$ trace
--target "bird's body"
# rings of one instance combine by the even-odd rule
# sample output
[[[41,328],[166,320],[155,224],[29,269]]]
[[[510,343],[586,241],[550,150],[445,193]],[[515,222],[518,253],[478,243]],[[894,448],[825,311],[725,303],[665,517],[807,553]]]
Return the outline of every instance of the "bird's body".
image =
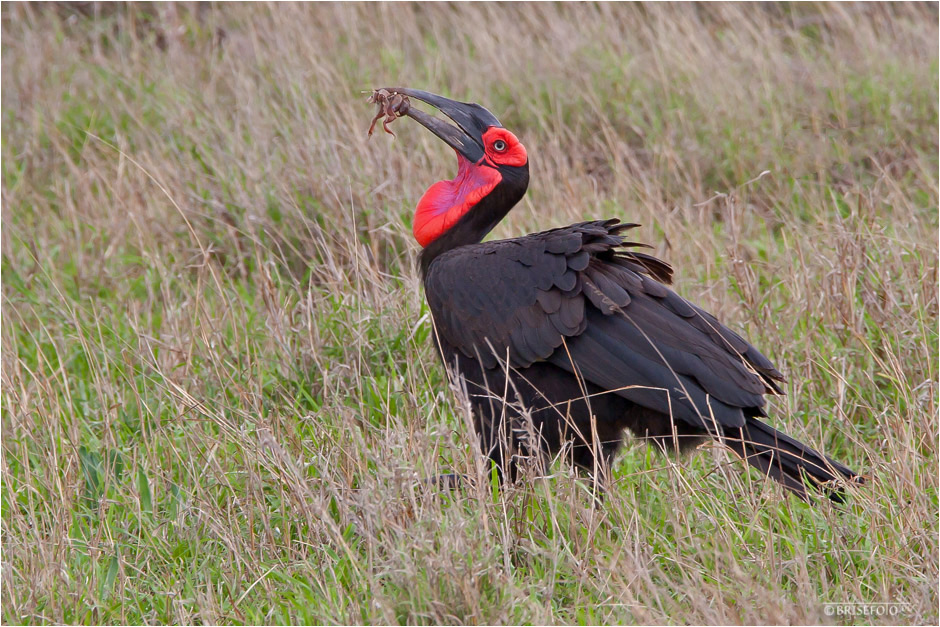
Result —
[[[634,249],[642,245],[625,241],[624,232],[636,226],[613,219],[582,223],[512,239],[480,243],[484,237],[524,195],[528,184],[528,158],[524,148],[486,109],[413,90],[392,87],[388,91],[417,98],[437,107],[457,123],[457,130],[412,108],[408,113],[457,150],[459,167],[457,179],[436,183],[419,203],[414,229],[422,246],[421,267],[439,349],[446,365],[466,386],[483,452],[511,479],[523,458],[540,463],[562,452],[590,474],[607,467],[621,443],[625,429],[666,449],[686,449],[710,437],[718,439],[753,466],[805,498],[805,480],[819,484],[855,479],[855,472],[764,424],[764,394],[779,394],[782,376],[768,359],[737,334],[668,288],[673,270],[664,262]]]
[[[820,481],[832,480],[830,465],[847,474],[850,470],[761,423],[765,393],[781,393],[778,384],[783,378],[768,359],[738,335],[666,287],[672,270],[659,260],[631,250],[620,233],[633,226],[610,220],[584,223],[513,239],[457,247],[430,262],[423,279],[442,358],[466,383],[483,451],[512,477],[520,460],[541,463],[568,444],[571,461],[591,474],[608,465],[622,442],[624,429],[665,449],[688,449],[710,436],[720,438],[755,466],[802,494],[801,467]]]

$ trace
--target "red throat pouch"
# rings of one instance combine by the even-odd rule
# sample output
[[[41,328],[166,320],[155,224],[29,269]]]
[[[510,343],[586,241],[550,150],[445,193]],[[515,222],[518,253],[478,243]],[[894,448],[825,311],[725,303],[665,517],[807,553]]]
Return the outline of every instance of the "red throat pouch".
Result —
[[[458,172],[454,179],[437,182],[427,190],[417,205],[413,228],[414,235],[420,245],[425,247],[454,225],[465,214],[493,189],[503,178],[497,169],[480,163],[472,163],[458,153]]]

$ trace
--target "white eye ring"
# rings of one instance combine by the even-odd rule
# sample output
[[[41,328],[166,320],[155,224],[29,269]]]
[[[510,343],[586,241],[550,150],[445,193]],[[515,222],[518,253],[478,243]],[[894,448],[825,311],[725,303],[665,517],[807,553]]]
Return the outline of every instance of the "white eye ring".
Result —
[[[493,149],[498,152],[502,152],[506,150],[507,146],[506,142],[500,139],[501,140],[496,140],[493,144]]]

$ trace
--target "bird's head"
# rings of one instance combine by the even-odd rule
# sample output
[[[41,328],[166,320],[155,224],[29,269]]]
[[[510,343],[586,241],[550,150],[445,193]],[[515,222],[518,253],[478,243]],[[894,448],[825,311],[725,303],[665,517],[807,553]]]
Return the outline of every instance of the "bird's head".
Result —
[[[457,155],[458,171],[454,179],[435,182],[425,193],[417,205],[413,228],[414,236],[422,247],[438,249],[436,253],[460,245],[479,242],[524,195],[528,185],[528,156],[525,148],[515,135],[503,126],[493,114],[479,104],[459,102],[421,90],[396,87],[384,89],[390,94],[397,93],[433,106],[450,119],[453,124],[408,106],[405,115],[417,121],[454,149]]]

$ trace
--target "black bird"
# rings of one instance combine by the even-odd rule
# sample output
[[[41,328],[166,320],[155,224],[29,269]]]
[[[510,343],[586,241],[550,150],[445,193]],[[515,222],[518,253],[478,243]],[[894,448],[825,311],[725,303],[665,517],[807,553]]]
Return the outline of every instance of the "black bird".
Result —
[[[612,219],[585,222],[507,240],[480,242],[525,195],[529,180],[527,149],[481,105],[457,102],[425,91],[396,87],[374,92],[387,121],[407,114],[457,151],[458,172],[453,180],[434,183],[418,203],[412,231],[422,247],[420,264],[439,349],[445,363],[466,385],[482,450],[511,481],[524,458],[541,462],[566,449],[575,464],[594,476],[609,464],[621,444],[624,429],[665,449],[686,450],[711,437],[719,440],[747,462],[805,500],[808,485],[820,486],[833,501],[843,499],[842,484],[861,480],[854,471],[764,423],[764,394],[781,394],[782,375],[763,354],[711,315],[669,290],[673,269],[666,263],[634,249],[643,245],[625,240],[626,232],[637,226]],[[425,102],[446,115],[455,125],[411,107],[408,97]],[[395,110],[383,105],[391,94]]]

